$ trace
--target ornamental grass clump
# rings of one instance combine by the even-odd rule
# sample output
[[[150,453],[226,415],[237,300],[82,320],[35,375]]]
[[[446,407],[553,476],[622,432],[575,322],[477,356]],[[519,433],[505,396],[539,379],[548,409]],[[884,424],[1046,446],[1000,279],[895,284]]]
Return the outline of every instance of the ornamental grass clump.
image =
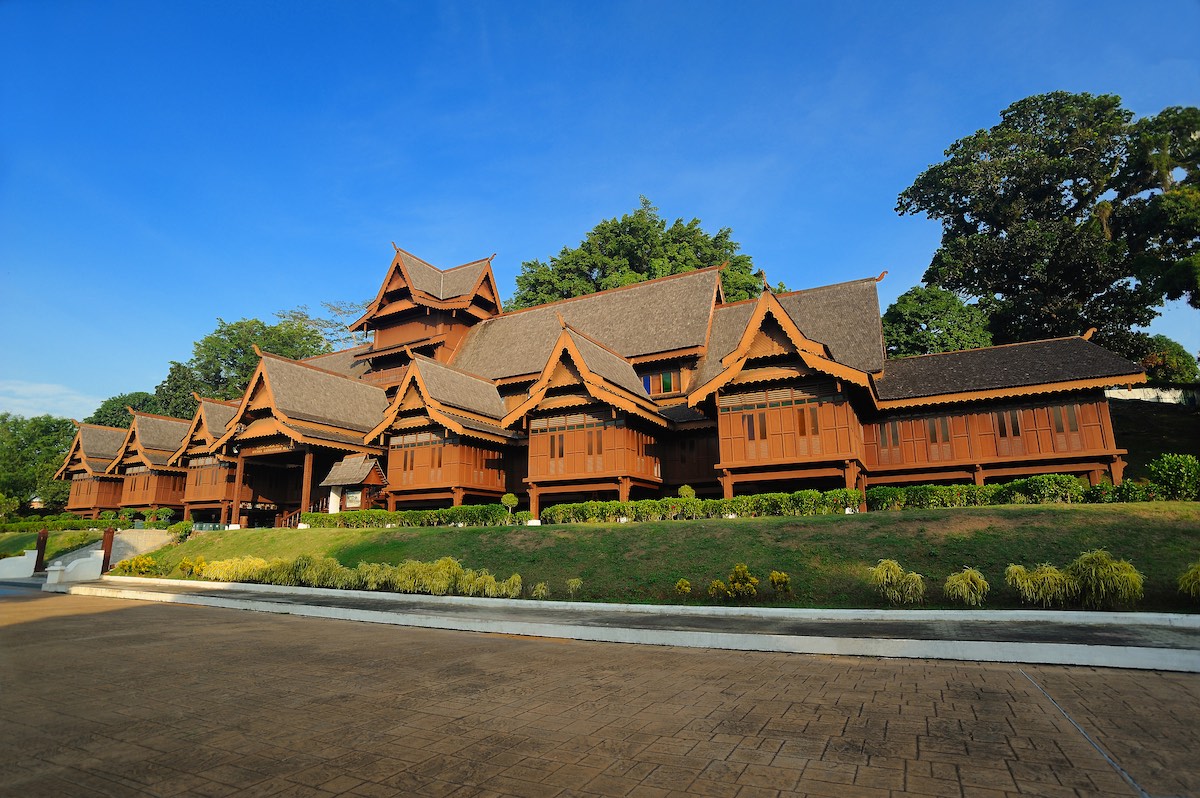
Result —
[[[1195,599],[1200,599],[1200,560],[1189,565],[1187,569],[1179,578],[1178,583],[1179,591],[1185,595]]]
[[[120,561],[111,569],[111,573],[118,575],[141,576],[145,576],[152,573],[156,573],[158,569],[158,564],[153,558],[148,555],[138,555],[134,557]]]
[[[535,599],[544,600],[549,598],[550,592],[548,585],[544,582],[538,582],[533,588],[530,595]]]
[[[916,572],[904,570],[896,560],[884,559],[869,569],[869,582],[889,603],[896,605],[920,603],[924,599],[925,583],[923,576]]]
[[[707,593],[710,597],[716,599],[723,599],[728,598],[730,594],[724,582],[718,579],[711,580]]]
[[[947,598],[961,602],[968,606],[981,607],[989,590],[988,583],[980,571],[970,567],[965,567],[962,571],[948,576],[943,586],[943,593]]]
[[[583,579],[578,577],[567,580],[566,585],[570,598],[574,599],[583,586]]]
[[[1143,598],[1144,576],[1127,560],[1115,560],[1104,548],[1085,552],[1063,570],[1075,581],[1083,606],[1091,608],[1113,607],[1132,604]]]
[[[1022,565],[1010,564],[1005,571],[1005,579],[1008,584],[1016,589],[1024,602],[1048,608],[1053,605],[1063,606],[1078,593],[1078,585],[1071,576],[1052,565],[1044,563],[1029,571]]]

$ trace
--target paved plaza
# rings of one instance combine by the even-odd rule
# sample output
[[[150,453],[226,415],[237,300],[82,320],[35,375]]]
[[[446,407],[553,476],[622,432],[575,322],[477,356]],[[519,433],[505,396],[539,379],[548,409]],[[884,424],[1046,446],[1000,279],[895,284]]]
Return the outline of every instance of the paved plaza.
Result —
[[[395,796],[889,796],[1200,796],[1200,676],[1131,670],[876,659],[624,645],[409,628],[191,606],[9,590],[0,599],[0,794],[16,796]]]

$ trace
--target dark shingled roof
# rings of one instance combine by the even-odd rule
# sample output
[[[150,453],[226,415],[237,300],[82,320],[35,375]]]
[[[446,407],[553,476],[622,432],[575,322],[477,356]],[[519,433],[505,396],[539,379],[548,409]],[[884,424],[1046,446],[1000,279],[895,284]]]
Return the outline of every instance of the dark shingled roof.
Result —
[[[238,408],[236,404],[230,404],[210,399],[201,399],[200,404],[204,414],[208,432],[217,439],[224,434],[237,412]]]
[[[444,413],[447,417],[455,421],[465,429],[489,433],[493,435],[514,439],[518,439],[522,436],[513,430],[506,429],[475,420],[463,417],[456,414]]]
[[[884,367],[884,350],[876,279],[865,279],[778,295],[778,300],[801,332],[809,339],[824,344],[828,349],[833,360],[863,372],[876,372]]]
[[[883,366],[883,342],[875,279],[866,279],[778,295],[780,305],[805,337],[826,346],[833,361],[866,372],[879,371]],[[723,371],[721,360],[736,348],[756,307],[754,300],[717,307],[706,356],[699,364],[693,386],[703,385]]]
[[[319,485],[325,487],[355,485],[362,484],[373,469],[379,467],[379,463],[376,458],[354,455],[349,455],[333,465],[329,473]]]
[[[413,362],[432,398],[442,404],[476,413],[494,419],[501,419],[505,414],[505,405],[492,381],[465,373],[420,355],[414,355]]]
[[[1112,378],[1115,385],[1123,378],[1143,374],[1141,367],[1082,338],[1073,337],[891,360],[887,362],[882,376],[874,380],[876,395],[883,401],[910,399],[1094,379]]]
[[[84,457],[93,467],[102,470],[115,458],[120,450],[128,431],[127,429],[87,424],[81,424],[79,428],[80,444]],[[98,464],[103,461],[103,465]]]
[[[378,425],[388,405],[385,390],[373,385],[275,356],[263,356],[262,364],[278,408],[289,417],[365,433]]]
[[[456,368],[491,379],[536,374],[542,370],[561,331],[559,313],[565,322],[626,358],[704,345],[719,273],[718,269],[705,269],[557,302],[495,317],[476,324],[466,336],[453,362]]]
[[[155,465],[165,465],[171,455],[181,447],[191,425],[190,420],[177,419],[138,413],[135,418],[137,440],[149,460]],[[165,451],[165,455],[159,453]]]
[[[370,344],[362,344],[356,346],[330,353],[314,356],[301,361],[325,370],[330,371],[350,377],[359,378],[367,372],[368,363],[360,358],[370,348]]]
[[[577,348],[587,368],[604,379],[640,397],[649,398],[642,381],[628,361],[597,344],[584,335],[568,328],[567,334]]]
[[[411,287],[443,300],[470,294],[489,264],[488,260],[484,259],[443,271],[410,253],[400,250],[398,254],[411,281]]]

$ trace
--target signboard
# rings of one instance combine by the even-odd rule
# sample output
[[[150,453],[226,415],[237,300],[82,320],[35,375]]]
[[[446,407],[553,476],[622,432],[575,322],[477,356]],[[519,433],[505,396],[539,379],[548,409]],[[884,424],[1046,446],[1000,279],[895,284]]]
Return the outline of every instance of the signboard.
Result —
[[[361,509],[362,505],[362,500],[363,490],[346,490],[343,495],[344,508],[348,510]]]

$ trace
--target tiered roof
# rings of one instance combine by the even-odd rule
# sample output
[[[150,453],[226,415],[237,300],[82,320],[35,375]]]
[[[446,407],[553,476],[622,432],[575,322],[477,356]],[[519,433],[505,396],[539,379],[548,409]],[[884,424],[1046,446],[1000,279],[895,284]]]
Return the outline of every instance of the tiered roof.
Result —
[[[76,422],[77,432],[70,446],[62,466],[55,475],[54,479],[64,479],[70,472],[83,471],[93,476],[104,473],[120,452],[127,433],[127,429]]]
[[[191,421],[129,409],[134,418],[117,454],[105,471],[110,474],[117,474],[127,459],[148,467],[165,468],[186,439],[192,426]]]

